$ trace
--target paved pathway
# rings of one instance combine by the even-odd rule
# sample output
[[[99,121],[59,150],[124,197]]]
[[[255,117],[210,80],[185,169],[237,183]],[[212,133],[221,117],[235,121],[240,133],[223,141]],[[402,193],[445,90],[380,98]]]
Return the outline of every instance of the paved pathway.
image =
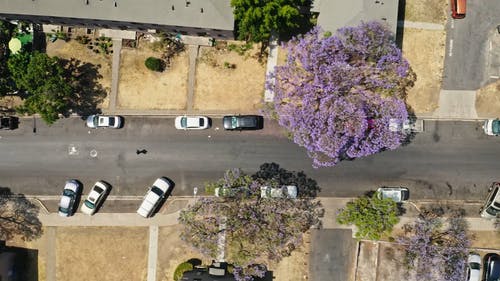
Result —
[[[277,39],[273,34],[270,39],[269,45],[270,49],[266,67],[266,77],[267,77],[274,71],[274,67],[277,65],[278,51],[278,41]],[[274,92],[267,89],[265,89],[264,101],[267,102],[272,102],[274,98]],[[272,80],[270,82],[274,84],[274,79],[270,79]]]
[[[119,73],[120,60],[120,56],[122,45],[122,39],[120,38],[113,38],[112,43],[113,41],[113,47],[112,68],[112,72],[111,91],[109,99],[109,103],[108,110],[113,111],[116,109],[118,91]]]
[[[149,241],[148,258],[148,262],[147,281],[156,281],[157,256],[158,252],[158,234],[159,230],[157,225],[153,225],[149,227]]]
[[[398,21],[398,27],[413,28],[418,29],[437,30],[444,30],[444,25],[440,24],[431,23],[425,22],[402,21]]]
[[[474,91],[443,90],[441,89],[439,99],[439,105],[438,109],[434,112],[433,116],[437,118],[444,119],[459,119],[463,120],[472,119],[478,119],[478,117],[475,104],[476,100],[476,92]]]
[[[197,45],[189,45],[188,48],[189,60],[188,81],[188,89],[187,106],[187,110],[188,112],[192,110],[193,110],[194,100],[194,95],[196,76],[196,63],[198,55],[199,50],[199,46]]]

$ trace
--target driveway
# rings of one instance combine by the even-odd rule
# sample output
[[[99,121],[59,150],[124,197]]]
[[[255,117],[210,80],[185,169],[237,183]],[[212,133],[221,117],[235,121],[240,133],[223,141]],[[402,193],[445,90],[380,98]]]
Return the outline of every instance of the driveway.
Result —
[[[495,58],[500,54],[500,48],[490,48],[490,41],[496,37],[499,36],[496,31],[496,27],[500,22],[500,1],[496,0],[469,0],[467,3],[467,13],[464,19],[454,20],[450,18],[447,24],[447,44],[442,88],[446,90],[477,90],[492,80],[491,76],[500,75],[491,72],[491,68],[495,73],[499,69],[491,66],[497,63],[491,60]]]
[[[309,268],[310,276],[312,281],[321,281],[325,280],[336,281],[348,281],[353,280],[353,268],[355,265],[355,256],[357,243],[352,237],[352,230],[327,229],[315,230],[317,229],[311,231],[311,246]]]

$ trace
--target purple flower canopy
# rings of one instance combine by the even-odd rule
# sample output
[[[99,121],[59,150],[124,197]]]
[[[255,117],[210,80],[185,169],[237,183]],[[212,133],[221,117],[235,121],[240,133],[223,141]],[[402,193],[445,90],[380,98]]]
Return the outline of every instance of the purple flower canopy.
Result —
[[[392,132],[389,127],[390,119],[403,121],[409,118],[404,100],[407,86],[411,85],[413,77],[409,64],[402,56],[401,52],[392,40],[390,31],[382,24],[375,22],[368,22],[355,27],[342,28],[333,36],[325,36],[320,28],[315,28],[308,33],[298,38],[294,38],[284,46],[288,50],[287,61],[284,66],[276,66],[273,75],[276,84],[267,86],[275,93],[274,108],[279,124],[292,132],[294,142],[306,148],[313,161],[313,167],[332,166],[345,158],[355,158],[373,154],[385,149],[396,149],[406,136],[404,132]]]

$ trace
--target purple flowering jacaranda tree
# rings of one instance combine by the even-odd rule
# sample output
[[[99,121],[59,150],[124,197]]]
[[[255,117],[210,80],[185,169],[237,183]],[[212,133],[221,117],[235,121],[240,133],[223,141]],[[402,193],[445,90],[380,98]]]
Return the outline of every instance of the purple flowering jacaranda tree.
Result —
[[[267,87],[275,93],[270,115],[278,120],[279,124],[289,131],[295,143],[306,148],[313,161],[313,167],[333,166],[343,159],[350,159],[370,155],[386,149],[396,149],[407,136],[401,131],[391,131],[389,125],[391,119],[403,122],[409,117],[405,102],[406,90],[414,84],[415,76],[408,63],[403,57],[401,51],[394,43],[391,32],[382,24],[375,22],[367,22],[355,27],[346,27],[338,30],[337,34],[329,36],[317,28],[302,36],[291,40],[283,46],[287,49],[287,59],[284,65],[276,66],[273,74],[274,84],[268,83]]]

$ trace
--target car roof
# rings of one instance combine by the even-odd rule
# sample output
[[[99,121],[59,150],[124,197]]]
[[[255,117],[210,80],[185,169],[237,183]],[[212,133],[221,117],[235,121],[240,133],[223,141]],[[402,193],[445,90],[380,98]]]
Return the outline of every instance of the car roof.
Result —
[[[71,198],[70,198],[66,196],[62,196],[60,201],[59,206],[63,208],[68,208],[70,206]]]
[[[153,182],[153,186],[155,186],[161,190],[165,193],[166,193],[171,186],[171,185],[170,181],[165,178],[161,177],[161,178],[156,179],[154,183]]]

